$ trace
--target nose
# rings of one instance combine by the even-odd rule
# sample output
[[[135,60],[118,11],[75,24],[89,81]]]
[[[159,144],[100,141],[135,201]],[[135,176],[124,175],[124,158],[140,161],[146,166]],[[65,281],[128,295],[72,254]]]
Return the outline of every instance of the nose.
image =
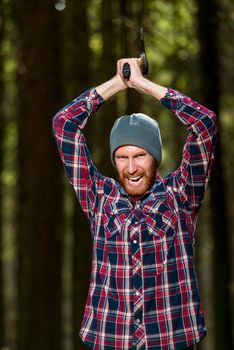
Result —
[[[128,161],[128,167],[127,169],[128,173],[132,175],[133,174],[137,172],[137,165],[135,160],[131,158],[129,158]]]

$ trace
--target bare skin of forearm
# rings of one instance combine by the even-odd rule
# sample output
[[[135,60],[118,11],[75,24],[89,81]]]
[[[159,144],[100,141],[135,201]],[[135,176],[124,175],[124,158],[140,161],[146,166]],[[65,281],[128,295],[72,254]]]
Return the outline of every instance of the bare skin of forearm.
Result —
[[[143,77],[137,82],[136,88],[139,92],[152,96],[158,100],[161,100],[165,95],[167,91],[167,88],[166,88],[154,83],[151,81]]]
[[[96,90],[100,96],[101,95],[106,101],[108,99],[120,91],[121,91],[127,88],[127,86],[119,75],[117,75],[105,82],[96,87]]]
[[[149,95],[159,100],[163,98],[167,92],[167,88],[161,86],[143,77],[138,62],[137,64],[137,59],[122,59],[117,62],[117,74],[112,78],[96,87],[98,94],[102,96],[105,101],[120,91],[124,90],[127,88],[132,88],[136,90],[141,93]],[[127,80],[123,78],[123,66],[125,62],[129,63],[131,70],[131,74],[130,79]]]

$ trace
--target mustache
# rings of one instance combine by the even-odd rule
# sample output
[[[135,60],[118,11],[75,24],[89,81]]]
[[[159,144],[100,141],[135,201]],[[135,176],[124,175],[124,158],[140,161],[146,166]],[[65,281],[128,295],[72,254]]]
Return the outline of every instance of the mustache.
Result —
[[[129,172],[124,172],[122,175],[123,178],[133,178],[140,177],[145,175],[145,172],[138,172],[133,174],[127,173]]]

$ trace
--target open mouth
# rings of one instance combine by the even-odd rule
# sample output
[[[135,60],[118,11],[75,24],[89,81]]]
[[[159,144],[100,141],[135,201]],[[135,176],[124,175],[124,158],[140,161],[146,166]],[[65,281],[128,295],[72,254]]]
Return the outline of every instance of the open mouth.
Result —
[[[142,174],[141,176],[129,177],[128,176],[128,180],[130,184],[136,186],[134,185],[138,185],[141,181],[143,177]]]

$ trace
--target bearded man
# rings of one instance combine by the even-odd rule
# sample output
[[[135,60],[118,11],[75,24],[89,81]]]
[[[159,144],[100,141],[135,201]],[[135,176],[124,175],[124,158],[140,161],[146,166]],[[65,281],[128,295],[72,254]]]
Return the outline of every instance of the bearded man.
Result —
[[[205,337],[206,331],[194,264],[195,228],[199,209],[203,198],[213,162],[216,133],[216,118],[213,112],[177,91],[160,86],[142,76],[137,59],[122,59],[117,62],[117,73],[113,78],[96,87],[86,91],[57,113],[53,121],[53,130],[66,172],[89,222],[93,240],[93,257],[89,291],[80,335],[83,341],[89,348],[99,350],[169,350],[190,349]],[[110,147],[111,161],[118,174],[118,181],[101,175],[94,165],[82,131],[87,121],[107,99],[126,88],[133,88],[138,92],[150,95],[169,109],[188,128],[188,135],[184,148],[180,167],[162,179],[158,172],[162,156],[162,144],[158,123],[150,117],[140,113],[123,116],[116,120],[110,134]],[[130,65],[131,75],[128,80],[123,77],[123,66],[126,62]]]

